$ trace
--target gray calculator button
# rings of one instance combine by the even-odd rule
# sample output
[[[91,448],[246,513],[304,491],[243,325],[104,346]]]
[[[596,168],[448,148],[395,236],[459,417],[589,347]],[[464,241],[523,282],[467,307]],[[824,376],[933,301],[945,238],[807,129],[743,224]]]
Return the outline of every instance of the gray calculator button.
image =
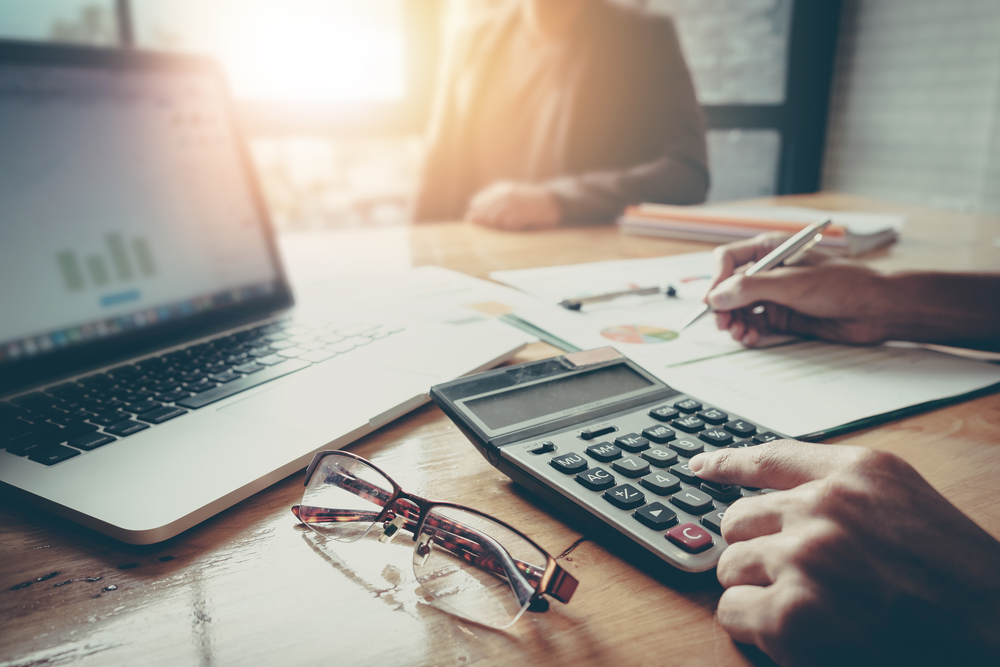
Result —
[[[668,442],[676,437],[675,431],[662,425],[656,425],[643,429],[642,435],[652,441],[661,444],[667,443]]]
[[[641,457],[646,460],[654,467],[665,468],[678,462],[678,458],[677,453],[665,447],[656,447],[642,452]]]
[[[691,457],[704,451],[704,447],[702,443],[691,438],[682,438],[670,443],[670,447],[683,456],[687,457]]]
[[[753,436],[757,431],[756,426],[743,420],[734,420],[725,424],[724,428],[739,437],[743,437],[745,438]]]
[[[576,481],[591,491],[600,491],[611,487],[615,485],[615,479],[613,475],[603,468],[595,467],[579,473],[575,477]]]
[[[689,484],[700,484],[700,479],[691,470],[687,462],[683,462],[670,467],[670,472],[678,477],[683,481]]]
[[[705,514],[701,519],[701,523],[717,534],[721,535],[721,528],[722,520],[727,508],[723,508]]]
[[[710,424],[717,425],[723,424],[725,422],[729,419],[729,415],[715,408],[706,408],[698,413],[698,417]]]
[[[688,433],[696,433],[705,428],[705,422],[693,415],[689,415],[680,419],[675,420],[670,424],[678,429]]]
[[[549,464],[564,474],[574,474],[582,471],[588,468],[589,466],[585,459],[579,454],[572,453],[554,457]]]
[[[698,436],[699,438],[712,445],[721,447],[730,444],[733,440],[733,435],[724,429],[717,428],[713,428],[701,432]]]
[[[626,456],[612,463],[612,468],[616,471],[628,477],[633,478],[640,477],[649,473],[650,469],[649,463],[639,457],[633,456]]]
[[[608,442],[601,442],[587,447],[585,451],[588,455],[597,460],[603,462],[609,462],[622,456],[622,452],[620,448]]]
[[[674,475],[663,471],[655,471],[639,480],[640,484],[650,491],[658,495],[665,496],[670,495],[676,492],[680,489],[680,479]]]
[[[627,510],[636,508],[645,504],[645,498],[644,494],[630,484],[622,484],[604,492],[603,497],[609,502],[619,508]]]
[[[671,497],[670,502],[688,513],[700,515],[706,513],[714,508],[712,498],[705,493],[697,489],[691,488],[685,488]]]
[[[677,516],[675,512],[661,503],[657,502],[652,502],[636,511],[633,515],[634,518],[647,527],[654,530],[664,530],[672,526],[677,523]]]
[[[633,433],[629,433],[615,438],[615,444],[622,449],[629,452],[636,453],[649,448],[649,442],[646,438]]]

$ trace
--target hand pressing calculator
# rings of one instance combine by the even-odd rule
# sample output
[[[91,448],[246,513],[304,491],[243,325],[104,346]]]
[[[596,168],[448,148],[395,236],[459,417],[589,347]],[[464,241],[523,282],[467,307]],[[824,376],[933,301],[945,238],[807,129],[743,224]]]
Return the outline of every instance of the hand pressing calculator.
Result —
[[[625,538],[661,560],[685,571],[699,572],[714,568],[726,545],[721,535],[721,518],[731,503],[744,496],[758,495],[762,490],[700,481],[688,467],[690,456],[727,447],[748,447],[786,437],[671,388],[614,349],[602,348],[489,371],[431,387],[430,397],[454,421],[491,464],[540,497],[591,526]]]

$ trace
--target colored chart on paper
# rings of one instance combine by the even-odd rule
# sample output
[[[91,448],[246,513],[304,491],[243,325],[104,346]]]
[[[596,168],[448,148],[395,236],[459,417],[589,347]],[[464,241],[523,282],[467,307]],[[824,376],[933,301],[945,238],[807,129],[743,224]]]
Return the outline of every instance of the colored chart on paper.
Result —
[[[600,335],[615,342],[637,344],[659,344],[678,338],[677,332],[662,328],[643,325],[620,325],[602,329]]]

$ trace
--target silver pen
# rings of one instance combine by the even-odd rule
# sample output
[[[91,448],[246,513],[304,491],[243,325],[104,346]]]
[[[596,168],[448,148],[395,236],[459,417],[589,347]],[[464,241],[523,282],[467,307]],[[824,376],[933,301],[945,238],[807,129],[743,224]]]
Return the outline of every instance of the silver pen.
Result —
[[[832,220],[828,219],[823,222],[812,224],[791,237],[763,258],[750,267],[744,274],[750,276],[774,268],[785,263],[792,263],[823,238],[821,233],[831,224]],[[710,306],[706,303],[687,321],[677,331],[683,331],[711,311]]]

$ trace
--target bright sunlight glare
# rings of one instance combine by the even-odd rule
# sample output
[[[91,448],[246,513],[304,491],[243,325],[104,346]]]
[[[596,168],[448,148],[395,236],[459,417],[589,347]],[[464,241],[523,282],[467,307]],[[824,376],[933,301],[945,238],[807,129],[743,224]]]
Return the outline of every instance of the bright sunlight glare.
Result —
[[[140,32],[144,29],[152,41],[208,53],[221,60],[236,96],[255,101],[327,104],[400,100],[405,95],[405,50],[402,0],[173,0],[139,0],[137,10]]]

